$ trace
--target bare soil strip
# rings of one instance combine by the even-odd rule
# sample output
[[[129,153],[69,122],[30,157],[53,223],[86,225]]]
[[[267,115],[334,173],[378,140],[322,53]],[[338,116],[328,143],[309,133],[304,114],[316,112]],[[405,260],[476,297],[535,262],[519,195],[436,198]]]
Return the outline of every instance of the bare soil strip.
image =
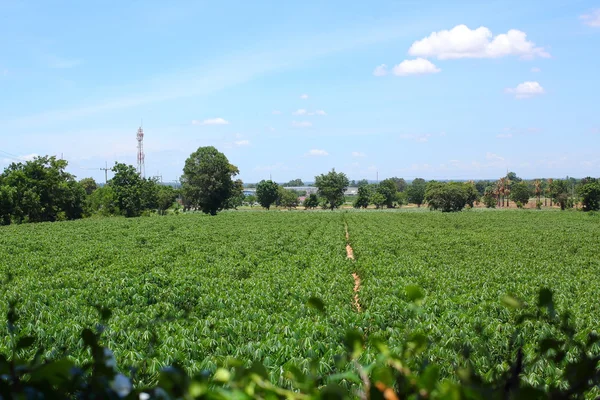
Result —
[[[354,293],[354,298],[353,304],[357,311],[357,312],[361,312],[362,310],[359,299],[359,293],[361,286],[361,281],[360,277],[356,271],[352,275],[355,284],[353,289]],[[349,242],[349,236],[348,227],[345,223],[345,234],[347,242],[346,246],[347,258],[354,261],[354,255],[353,250]]]

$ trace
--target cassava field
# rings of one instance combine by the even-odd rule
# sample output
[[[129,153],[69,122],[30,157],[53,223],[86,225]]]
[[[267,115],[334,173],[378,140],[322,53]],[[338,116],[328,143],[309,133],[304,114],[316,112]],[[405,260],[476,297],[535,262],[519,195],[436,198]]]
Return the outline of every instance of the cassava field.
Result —
[[[540,287],[552,287],[557,310],[570,309],[576,326],[584,333],[600,327],[600,215],[577,212],[535,211],[468,211],[460,213],[351,211],[333,212],[225,212],[213,217],[196,214],[129,219],[111,218],[0,227],[0,272],[12,283],[3,285],[1,311],[5,315],[10,299],[17,299],[19,334],[36,336],[47,357],[58,357],[66,351],[78,362],[90,356],[83,349],[80,331],[99,322],[96,304],[113,310],[102,343],[113,350],[122,371],[135,366],[138,382],[152,382],[161,367],[179,362],[189,371],[213,370],[231,356],[248,362],[261,361],[269,370],[272,380],[282,382],[286,370],[293,365],[307,370],[312,360],[319,360],[316,368],[322,372],[335,370],[335,356],[344,353],[343,336],[349,328],[356,328],[366,337],[379,336],[387,341],[392,351],[411,335],[422,334],[431,344],[414,362],[435,362],[449,376],[467,351],[475,369],[490,379],[508,368],[509,342],[515,326],[515,312],[501,303],[506,293],[534,305]],[[531,323],[525,347],[526,378],[533,382],[551,381],[557,372],[528,358],[527,348],[549,333]],[[409,300],[406,285],[419,286],[424,294],[420,306]],[[3,334],[0,351],[10,350],[9,337]],[[355,261],[347,259],[346,243],[352,245]],[[313,297],[323,300],[325,311],[320,313],[318,302]],[[370,348],[362,356],[367,360],[375,354]]]

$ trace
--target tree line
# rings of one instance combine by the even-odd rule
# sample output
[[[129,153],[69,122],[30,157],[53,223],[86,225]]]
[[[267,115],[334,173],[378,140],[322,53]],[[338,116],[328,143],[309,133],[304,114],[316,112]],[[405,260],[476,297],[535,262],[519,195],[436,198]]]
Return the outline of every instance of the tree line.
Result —
[[[96,215],[119,215],[134,217],[149,213],[164,214],[179,199],[185,211],[196,210],[213,215],[224,209],[234,209],[244,204],[252,206],[257,203],[268,210],[273,206],[292,208],[303,206],[307,209],[336,209],[346,202],[345,192],[350,185],[358,187],[358,194],[352,198],[354,208],[395,208],[410,203],[419,206],[427,204],[430,209],[451,212],[481,204],[488,208],[508,207],[511,201],[521,209],[534,197],[536,208],[557,205],[562,209],[578,207],[585,211],[600,210],[600,179],[589,177],[579,180],[574,178],[522,180],[513,171],[495,181],[487,180],[456,182],[427,181],[418,177],[408,184],[404,179],[396,177],[385,179],[376,184],[364,180],[350,181],[344,173],[333,170],[315,177],[314,186],[318,191],[308,195],[285,187],[300,187],[305,184],[299,178],[282,185],[266,179],[253,186],[257,194],[245,196],[243,181],[234,178],[239,174],[239,169],[228,161],[225,155],[212,146],[199,148],[187,158],[184,166],[180,190],[161,184],[154,179],[142,178],[133,166],[117,162],[113,167],[114,177],[101,188],[91,177],[77,181],[73,175],[66,172],[67,161],[51,157],[37,157],[32,161],[10,164],[0,176],[0,224],[70,220]]]

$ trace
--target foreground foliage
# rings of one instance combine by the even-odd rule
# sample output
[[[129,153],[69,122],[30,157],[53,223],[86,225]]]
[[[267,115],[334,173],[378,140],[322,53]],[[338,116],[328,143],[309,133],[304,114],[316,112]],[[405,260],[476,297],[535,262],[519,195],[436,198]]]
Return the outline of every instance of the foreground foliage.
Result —
[[[538,293],[537,310],[525,309],[516,316],[517,329],[510,340],[510,347],[505,355],[508,369],[490,382],[474,371],[467,343],[453,377],[447,379],[440,377],[440,367],[433,363],[426,363],[415,369],[409,368],[412,360],[427,352],[428,340],[423,334],[412,334],[402,343],[400,352],[392,352],[386,342],[375,336],[367,338],[364,332],[348,330],[344,339],[346,351],[337,358],[336,365],[339,370],[321,375],[314,366],[320,362],[317,358],[307,373],[292,364],[286,367],[287,382],[283,385],[274,385],[270,381],[267,369],[258,362],[247,368],[243,360],[228,359],[214,371],[203,371],[192,376],[178,365],[161,370],[157,385],[133,387],[131,378],[119,372],[114,354],[102,344],[105,325],[97,325],[95,330],[86,328],[81,331],[81,342],[89,351],[87,359],[79,366],[66,356],[50,361],[43,356],[44,348],[37,349],[33,359],[21,359],[18,354],[33,345],[37,338],[29,336],[19,336],[16,327],[19,318],[13,301],[7,314],[8,330],[12,345],[12,354],[0,355],[0,394],[4,398],[76,398],[81,399],[100,398],[157,399],[186,398],[222,399],[281,398],[294,399],[327,398],[398,399],[402,398],[447,399],[572,399],[590,397],[598,394],[600,355],[599,346],[600,336],[592,332],[580,340],[567,314],[560,316],[556,313],[551,290],[543,289]],[[522,377],[526,366],[524,344],[528,329],[526,323],[534,323],[550,332],[535,347],[535,358],[530,363],[544,363],[560,371],[560,378],[546,385],[533,384]],[[424,295],[418,287],[408,286],[405,293],[417,309]],[[366,347],[372,347],[376,355],[375,361],[365,364],[361,356]],[[506,295],[502,301],[509,308],[525,308],[519,300]],[[320,299],[310,298],[307,305],[324,314],[326,309]],[[104,324],[111,316],[110,310],[97,306]]]

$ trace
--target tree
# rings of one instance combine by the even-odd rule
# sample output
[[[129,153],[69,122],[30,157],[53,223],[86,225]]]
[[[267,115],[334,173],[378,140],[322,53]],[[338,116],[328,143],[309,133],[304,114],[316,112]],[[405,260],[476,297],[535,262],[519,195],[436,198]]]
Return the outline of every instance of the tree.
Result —
[[[385,199],[385,205],[389,208],[394,208],[394,202],[396,201],[397,185],[393,178],[389,178],[384,180],[380,182],[376,190],[376,192],[382,195]]]
[[[2,185],[0,180],[0,225],[8,225],[11,223],[12,217],[14,213],[14,206],[15,199],[17,195],[16,189],[13,187]]]
[[[425,180],[421,178],[415,178],[407,189],[407,198],[409,202],[415,204],[419,207],[423,204],[425,195],[426,188],[427,184]]]
[[[253,207],[257,200],[255,195],[248,195],[246,196],[245,197],[245,201],[252,207]]]
[[[271,180],[263,180],[258,183],[256,191],[256,195],[258,203],[263,207],[269,210],[271,205],[276,202],[279,196],[279,185]]]
[[[243,191],[243,183],[241,179],[238,179],[233,182],[232,190],[230,196],[227,200],[226,204],[224,208],[227,209],[236,209],[243,204],[245,197]]]
[[[158,185],[157,202],[157,207],[160,215],[166,215],[166,210],[170,208],[173,204],[177,197],[177,193],[173,187],[166,185]]]
[[[431,210],[440,210],[443,212],[453,212],[460,211],[467,205],[468,195],[466,185],[460,182],[442,182],[432,181],[427,184],[425,196],[425,200],[428,204]]]
[[[399,192],[403,192],[406,190],[406,186],[407,186],[406,182],[403,178],[393,177],[392,178],[388,178],[390,179],[394,182],[396,186],[396,190]]]
[[[522,178],[518,177],[515,172],[508,172],[506,178],[510,181],[514,183],[517,183],[522,182]]]
[[[90,177],[91,178],[86,178],[82,179],[79,183],[83,187],[85,191],[88,196],[94,191],[98,188],[97,184],[94,179]]]
[[[479,200],[479,193],[476,188],[475,183],[471,181],[468,182],[464,183],[463,182],[466,198],[466,204],[470,206],[471,208],[474,207],[474,203]]]
[[[541,201],[541,195],[543,191],[541,181],[538,179],[537,178],[534,182],[534,192],[537,199],[537,200],[538,205]]]
[[[347,188],[349,184],[349,180],[344,173],[336,173],[334,168],[327,174],[322,174],[315,177],[315,185],[318,189],[318,194],[326,200],[328,207],[332,210],[342,205],[345,201],[344,192]]]
[[[185,163],[181,179],[182,185],[182,189],[184,196],[191,206],[200,207],[203,213],[214,215],[226,207],[228,201],[232,194],[235,185],[232,178],[239,173],[238,168],[230,163],[225,155],[212,146],[198,148],[196,152],[192,153]]]
[[[81,185],[76,181],[74,176],[66,172],[67,161],[46,156],[38,157],[24,163],[11,163],[0,176],[0,218],[3,224],[14,222],[39,222],[81,218],[84,212],[85,192]]]
[[[566,208],[569,197],[569,186],[568,181],[564,180],[553,180],[550,184],[550,192],[551,198],[555,203],[559,204],[562,211]]]
[[[354,208],[366,208],[369,206],[370,202],[371,195],[371,191],[368,186],[362,186],[358,188],[358,195],[353,204]]]
[[[121,163],[115,163],[113,169],[114,175],[108,184],[113,190],[117,207],[127,217],[135,217],[141,215],[142,207],[142,179],[139,175],[135,167]]]
[[[487,186],[485,190],[483,197],[483,202],[487,209],[488,208],[496,208],[497,202],[495,191],[493,186]]]
[[[520,181],[512,186],[510,198],[519,206],[522,207],[528,203],[530,198],[531,194],[529,187],[526,182]]]
[[[368,180],[364,179],[359,180],[356,184],[358,188],[359,187],[368,186],[369,184]]]
[[[319,206],[319,199],[317,195],[313,193],[311,193],[305,200],[303,204],[306,210],[307,209],[314,209]]]
[[[584,211],[595,211],[600,210],[600,181],[594,178],[587,177],[582,180],[581,184],[578,188],[578,195],[580,196],[582,205]]]
[[[386,203],[386,197],[382,193],[375,191],[372,195],[370,201],[375,205],[377,209],[383,208],[383,207]]]
[[[294,179],[284,184],[283,186],[288,187],[300,187],[304,186],[304,185],[303,181],[299,178],[295,179]]]
[[[295,191],[287,189],[283,189],[280,193],[280,204],[284,207],[289,208],[287,209],[296,208],[298,205],[298,197]]]
[[[96,213],[100,215],[107,216],[118,214],[121,213],[116,204],[115,194],[113,189],[110,185],[106,185],[95,190],[92,194],[87,197],[86,206],[86,213],[89,215]]]

